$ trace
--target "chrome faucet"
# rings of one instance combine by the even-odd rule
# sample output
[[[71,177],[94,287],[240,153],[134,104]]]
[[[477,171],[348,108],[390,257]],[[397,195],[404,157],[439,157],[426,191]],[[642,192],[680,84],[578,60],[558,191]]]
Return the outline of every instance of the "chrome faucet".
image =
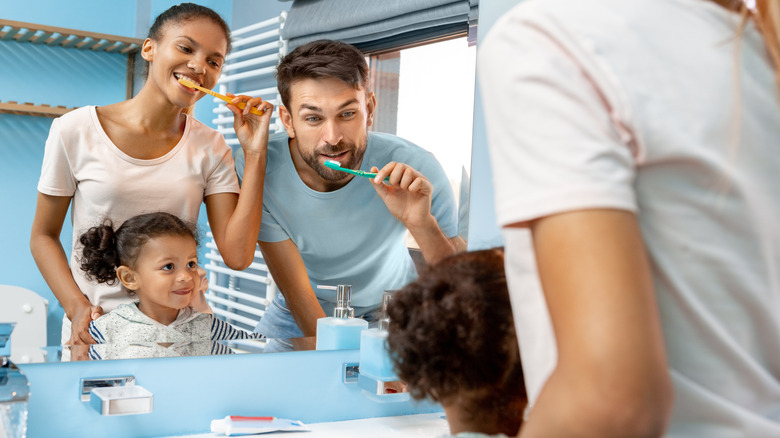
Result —
[[[26,437],[27,421],[27,407],[30,393],[28,380],[18,368],[10,359],[10,339],[15,323],[0,323],[0,436],[11,438],[22,438]]]

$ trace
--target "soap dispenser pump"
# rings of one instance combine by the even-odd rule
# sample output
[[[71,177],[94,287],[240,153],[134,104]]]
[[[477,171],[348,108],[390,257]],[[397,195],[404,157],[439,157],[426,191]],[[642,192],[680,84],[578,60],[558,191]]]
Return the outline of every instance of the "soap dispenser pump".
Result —
[[[354,309],[350,306],[351,296],[351,285],[339,285],[337,288],[336,306],[332,317],[321,318],[317,320],[316,350],[323,350],[360,349],[360,332],[368,328],[368,321],[354,317]]]

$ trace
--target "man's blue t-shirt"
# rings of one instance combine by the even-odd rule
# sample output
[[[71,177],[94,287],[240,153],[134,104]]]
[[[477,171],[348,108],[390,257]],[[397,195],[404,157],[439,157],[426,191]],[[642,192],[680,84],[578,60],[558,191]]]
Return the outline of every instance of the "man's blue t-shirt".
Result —
[[[263,205],[262,223],[258,240],[265,242],[275,242],[291,239],[300,252],[313,288],[319,299],[335,303],[335,291],[317,289],[318,285],[352,284],[352,307],[375,307],[380,305],[383,291],[398,289],[415,279],[417,274],[405,241],[406,227],[392,215],[367,178],[355,177],[343,187],[333,192],[318,192],[305,185],[295,170],[288,146],[289,137],[283,132],[269,138]],[[394,161],[407,164],[423,174],[433,184],[432,212],[444,234],[449,238],[457,236],[457,208],[449,180],[438,162],[431,153],[412,143],[390,134],[369,132],[366,151],[360,169],[369,172],[372,166],[381,168],[389,162]],[[244,156],[240,149],[235,159],[239,178],[243,178]]]

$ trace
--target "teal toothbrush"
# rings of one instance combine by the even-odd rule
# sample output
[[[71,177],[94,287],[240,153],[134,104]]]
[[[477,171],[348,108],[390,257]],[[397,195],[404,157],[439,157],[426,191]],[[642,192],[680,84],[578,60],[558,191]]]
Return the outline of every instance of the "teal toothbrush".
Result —
[[[372,172],[368,172],[361,170],[355,170],[347,168],[343,168],[338,161],[332,160],[326,160],[323,164],[327,167],[347,173],[372,179],[376,177],[377,173]],[[386,177],[384,181],[389,181],[389,177]]]

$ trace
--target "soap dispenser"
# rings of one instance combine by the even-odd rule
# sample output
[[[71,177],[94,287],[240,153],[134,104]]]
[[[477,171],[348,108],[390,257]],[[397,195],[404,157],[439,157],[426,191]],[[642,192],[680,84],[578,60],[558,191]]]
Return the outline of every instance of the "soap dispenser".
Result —
[[[339,285],[337,288],[337,304],[334,310],[334,315],[330,317],[321,318],[317,320],[316,350],[323,350],[360,349],[361,330],[362,331],[368,328],[368,321],[354,317],[354,309],[350,306],[351,294],[351,285]]]
[[[386,344],[388,335],[389,317],[387,313],[387,308],[392,296],[388,291],[383,294],[381,317],[378,327],[366,330],[361,333],[360,348],[360,359],[359,368],[361,377],[366,377],[377,381],[388,382],[398,380],[393,371],[393,366]]]

